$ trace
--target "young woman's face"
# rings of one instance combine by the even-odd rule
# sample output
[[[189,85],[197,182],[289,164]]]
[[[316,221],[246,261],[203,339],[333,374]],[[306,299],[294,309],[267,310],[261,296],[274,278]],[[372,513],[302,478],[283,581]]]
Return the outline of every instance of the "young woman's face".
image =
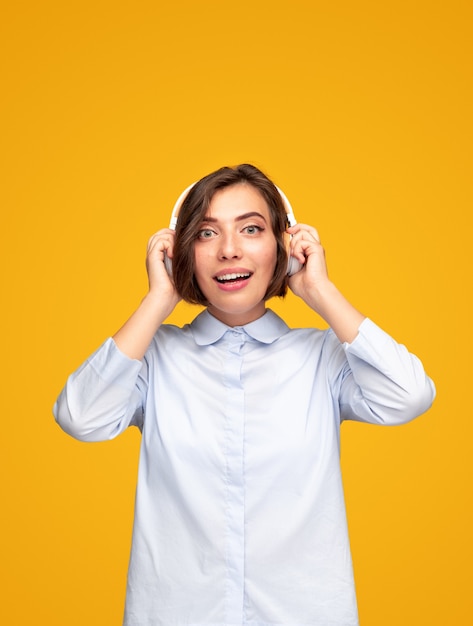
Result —
[[[198,237],[195,243],[195,277],[200,288],[209,303],[208,309],[218,319],[230,326],[244,325],[262,316],[265,311],[264,297],[275,270],[277,257],[277,248],[276,239],[272,230],[270,211],[266,201],[256,188],[248,184],[236,184],[216,192],[211,200],[207,214],[202,222]]]

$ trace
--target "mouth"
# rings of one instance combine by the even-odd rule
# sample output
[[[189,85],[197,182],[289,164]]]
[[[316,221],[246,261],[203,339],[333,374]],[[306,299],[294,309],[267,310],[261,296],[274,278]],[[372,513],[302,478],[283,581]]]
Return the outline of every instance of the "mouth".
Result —
[[[252,276],[252,272],[246,272],[242,273],[228,273],[219,275],[214,277],[214,278],[218,283],[223,285],[226,284],[230,284],[248,280]]]

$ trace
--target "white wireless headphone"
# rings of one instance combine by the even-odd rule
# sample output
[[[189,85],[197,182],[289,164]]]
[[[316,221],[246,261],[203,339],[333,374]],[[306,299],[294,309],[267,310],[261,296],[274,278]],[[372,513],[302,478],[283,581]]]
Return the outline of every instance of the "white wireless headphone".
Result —
[[[177,224],[180,210],[189,193],[196,183],[192,183],[179,196],[174,206],[171,216],[169,228],[175,232]],[[296,258],[289,254],[289,246],[292,236],[285,234],[286,244],[286,248],[288,256],[287,276],[291,276],[298,272],[303,266]],[[287,217],[288,223],[290,227],[294,226],[297,222],[291,205],[288,199],[282,190],[278,187],[276,187],[280,195],[283,202]],[[165,253],[164,260],[165,266],[167,271],[170,276],[172,275],[172,261]]]

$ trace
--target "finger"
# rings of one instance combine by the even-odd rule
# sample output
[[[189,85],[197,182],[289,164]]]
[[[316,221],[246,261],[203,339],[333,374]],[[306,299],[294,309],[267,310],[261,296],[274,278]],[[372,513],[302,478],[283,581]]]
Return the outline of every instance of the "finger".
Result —
[[[165,229],[158,231],[151,236],[148,242],[148,247],[155,244],[158,241],[162,239],[167,239],[169,240],[172,236],[173,231],[172,231],[168,229]]]
[[[317,246],[321,246],[317,231],[313,228],[307,229],[301,229],[297,232],[291,236],[291,249],[293,250],[302,245],[306,249],[308,245],[312,244]]]
[[[291,255],[295,256],[303,264],[310,255],[317,254],[323,257],[325,253],[323,248],[319,241],[311,233],[305,232],[300,232],[293,236],[291,243]]]
[[[291,236],[291,241],[295,243],[301,241],[306,241],[310,243],[315,243],[320,245],[320,240],[316,231],[315,232],[302,230],[297,233]]]
[[[303,233],[301,234],[307,233],[317,241],[320,243],[320,237],[318,231],[313,227],[309,225],[298,223],[292,227],[287,229],[287,232],[294,236],[298,234]]]
[[[172,250],[173,245],[174,241],[174,232],[168,229],[164,231],[159,231],[152,236],[148,241],[147,250],[148,254],[156,250],[162,251],[167,250]]]
[[[316,256],[320,255],[322,257],[324,253],[323,249],[320,245],[315,242],[312,243],[308,242],[301,242],[296,245],[291,253],[293,257],[294,256],[304,265],[310,257],[315,255]]]

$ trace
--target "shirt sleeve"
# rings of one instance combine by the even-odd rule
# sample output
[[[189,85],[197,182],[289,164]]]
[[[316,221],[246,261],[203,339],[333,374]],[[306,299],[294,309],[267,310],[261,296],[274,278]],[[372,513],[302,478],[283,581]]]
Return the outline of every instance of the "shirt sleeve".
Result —
[[[69,377],[54,406],[53,411],[56,420],[63,430],[75,438],[84,441],[100,441],[112,439],[121,433],[130,425],[135,425],[141,428],[143,421],[143,410],[147,389],[147,363],[129,358],[119,350],[112,338],[109,338],[80,368]]]
[[[341,379],[340,396],[341,419],[348,419],[376,424],[395,425],[408,422],[428,410],[433,402],[436,393],[433,381],[427,376],[419,359],[396,341],[369,319],[365,319],[360,326],[358,335],[351,344],[343,344],[346,360]]]

